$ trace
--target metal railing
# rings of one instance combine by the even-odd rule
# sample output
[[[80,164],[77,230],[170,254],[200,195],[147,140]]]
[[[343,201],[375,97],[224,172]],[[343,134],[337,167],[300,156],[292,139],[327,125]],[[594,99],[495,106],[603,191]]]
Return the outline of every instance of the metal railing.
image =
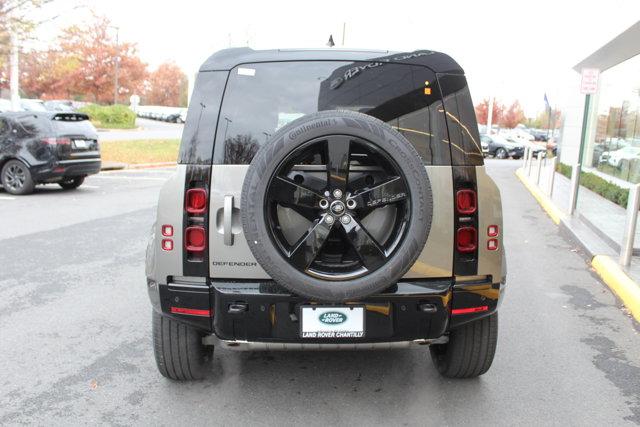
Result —
[[[551,199],[553,195],[555,176],[558,160],[557,156],[549,159],[542,157],[542,153],[538,153],[535,159],[536,163],[535,172],[532,177],[533,163],[534,162],[533,151],[529,147],[525,147],[523,159],[522,169],[530,183],[535,185]],[[640,208],[640,184],[635,184],[630,186],[626,212],[625,225],[620,250],[619,264],[626,267],[630,265],[633,254],[634,242],[635,238],[638,215]],[[573,217],[576,213],[578,194],[580,187],[580,179],[581,165],[578,163],[573,165],[570,184],[569,205],[569,210],[568,214]]]

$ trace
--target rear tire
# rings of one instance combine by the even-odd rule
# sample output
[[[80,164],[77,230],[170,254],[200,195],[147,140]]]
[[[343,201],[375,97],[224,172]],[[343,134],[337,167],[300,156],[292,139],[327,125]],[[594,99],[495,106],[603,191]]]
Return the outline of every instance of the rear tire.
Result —
[[[85,177],[83,176],[77,176],[79,177],[75,177],[59,182],[58,185],[67,190],[79,188],[78,187],[83,184]]]
[[[479,376],[487,372],[492,364],[496,349],[498,330],[498,316],[497,312],[489,316],[472,322],[451,331],[449,337],[449,342],[445,344],[435,344],[430,346],[430,351],[433,362],[441,375],[451,378],[470,378]]]
[[[25,195],[33,192],[35,184],[28,166],[19,160],[9,160],[4,166],[0,174],[0,178],[5,191],[11,194],[18,195]]]
[[[505,159],[509,156],[508,155],[507,151],[503,148],[498,148],[496,151],[495,157],[501,159]]]
[[[155,358],[158,370],[165,377],[173,380],[184,381],[203,379],[206,375],[213,351],[213,347],[202,345],[203,334],[194,328],[188,326],[161,315],[154,310],[152,327],[153,335],[153,345]]]

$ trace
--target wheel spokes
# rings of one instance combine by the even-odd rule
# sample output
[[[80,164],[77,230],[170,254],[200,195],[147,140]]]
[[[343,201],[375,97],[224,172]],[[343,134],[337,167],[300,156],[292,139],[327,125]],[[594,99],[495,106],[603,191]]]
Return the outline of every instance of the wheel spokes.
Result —
[[[337,136],[332,136],[327,139],[326,159],[327,167],[327,176],[329,189],[333,190],[340,189],[344,194],[348,181],[350,149],[350,137],[335,135]]]
[[[403,179],[399,175],[384,182],[364,191],[358,192],[351,197],[359,208],[375,208],[407,199],[407,189]]]
[[[323,198],[322,195],[307,187],[303,186],[285,178],[279,177],[275,177],[270,187],[269,196],[272,200],[289,207],[318,208],[320,200]]]
[[[342,224],[346,239],[354,249],[366,268],[371,271],[380,267],[386,262],[387,256],[384,250],[357,219],[353,218],[348,224]]]
[[[330,225],[325,222],[323,218],[316,220],[311,228],[301,238],[293,247],[288,256],[291,262],[299,268],[303,270],[306,270],[316,258],[320,252],[335,222]]]

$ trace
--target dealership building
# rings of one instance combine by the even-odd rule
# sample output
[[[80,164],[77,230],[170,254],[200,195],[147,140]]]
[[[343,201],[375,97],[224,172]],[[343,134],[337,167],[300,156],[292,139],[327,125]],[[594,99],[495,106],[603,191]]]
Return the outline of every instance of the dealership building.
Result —
[[[639,21],[574,66],[575,73],[576,89],[574,100],[565,109],[559,152],[560,162],[571,165],[581,162],[584,170],[588,170],[624,187],[632,183],[640,183],[640,21]],[[594,93],[587,96],[580,93],[582,70],[598,70],[599,74]]]

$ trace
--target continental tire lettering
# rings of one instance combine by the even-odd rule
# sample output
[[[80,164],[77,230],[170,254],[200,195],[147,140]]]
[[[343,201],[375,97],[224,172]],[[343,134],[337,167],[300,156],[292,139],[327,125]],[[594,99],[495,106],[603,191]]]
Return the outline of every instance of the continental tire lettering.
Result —
[[[289,135],[289,139],[292,140],[304,133],[315,129],[329,126],[337,124],[335,119],[330,119],[328,120],[322,120],[314,122],[310,124],[304,125],[301,127],[292,131]]]

